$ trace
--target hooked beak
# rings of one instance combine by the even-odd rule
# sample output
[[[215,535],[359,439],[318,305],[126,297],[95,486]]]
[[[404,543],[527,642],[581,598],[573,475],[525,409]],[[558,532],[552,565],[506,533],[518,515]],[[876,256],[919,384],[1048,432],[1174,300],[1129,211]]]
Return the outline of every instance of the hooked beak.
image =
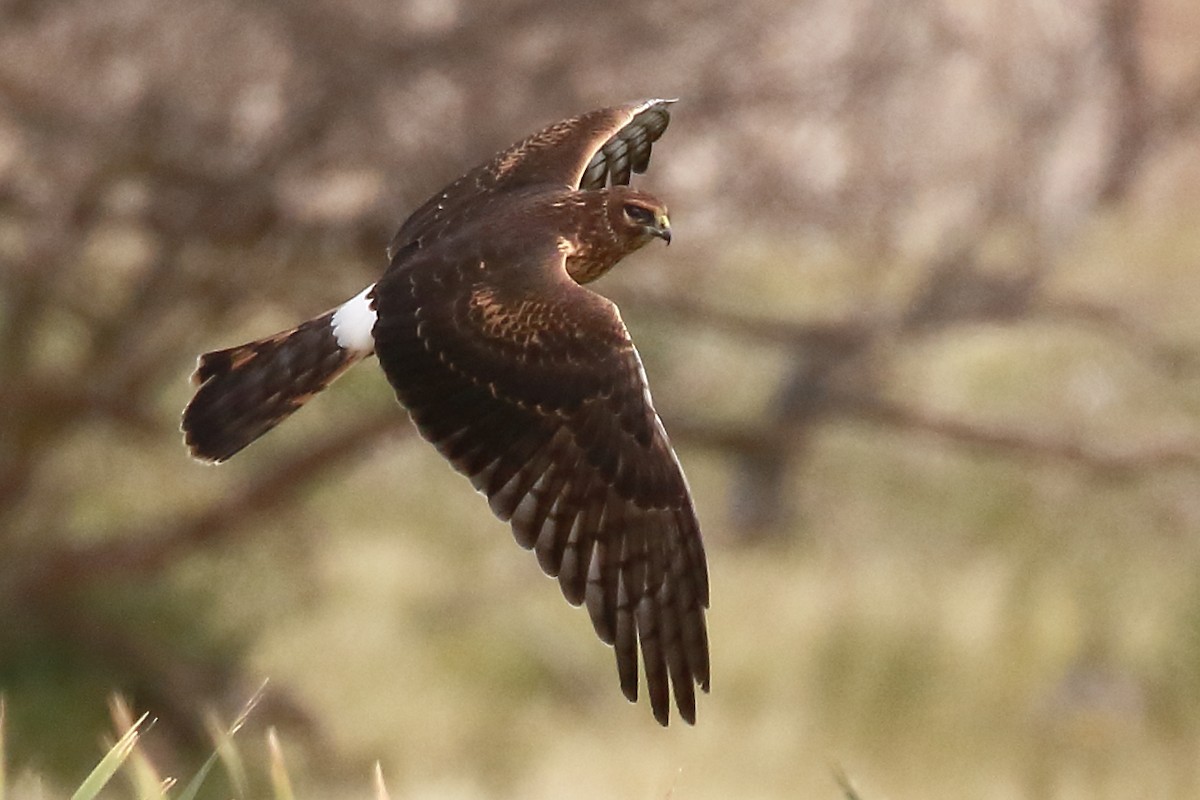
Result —
[[[671,241],[672,237],[669,218],[665,212],[657,215],[655,225],[650,230],[651,234],[664,240],[669,245]]]

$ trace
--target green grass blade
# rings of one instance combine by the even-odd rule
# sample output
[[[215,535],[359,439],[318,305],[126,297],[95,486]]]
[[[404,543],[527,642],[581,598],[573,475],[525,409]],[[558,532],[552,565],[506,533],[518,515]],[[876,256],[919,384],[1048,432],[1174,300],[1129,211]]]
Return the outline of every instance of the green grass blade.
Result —
[[[100,761],[72,796],[71,800],[93,800],[110,780],[137,745],[140,727],[148,717],[144,713],[118,740]]]
[[[265,679],[255,693],[250,697],[228,729],[222,730],[214,715],[208,721],[208,726],[216,747],[217,753],[237,797],[247,797],[249,784],[245,765],[239,750],[234,742],[234,737],[242,728],[255,708],[264,696],[267,684]]]
[[[125,765],[126,770],[135,796],[140,800],[157,800],[166,796],[166,792],[174,783],[173,779],[164,779],[153,764],[142,748],[134,748]],[[116,730],[120,731],[130,729],[134,723],[132,712],[125,700],[118,693],[110,697],[110,711]]]
[[[295,800],[290,780],[283,757],[282,750],[275,730],[272,726],[268,731],[268,745],[270,753],[270,777],[275,800]]]
[[[266,685],[265,681],[245,704],[233,722],[227,729],[223,729],[215,715],[210,715],[205,722],[214,741],[214,751],[204,763],[175,800],[194,800],[215,763],[220,760],[225,768],[236,796],[246,797],[248,784],[243,763],[233,740],[263,696]]]
[[[215,748],[213,754],[220,762],[232,787],[234,797],[246,797],[248,793],[248,779],[244,763],[239,750],[234,741],[237,725],[228,729],[223,728],[215,714],[208,714],[205,723]]]
[[[176,800],[194,800],[205,780],[218,758],[218,754],[215,750],[201,766],[193,777],[184,788]]]

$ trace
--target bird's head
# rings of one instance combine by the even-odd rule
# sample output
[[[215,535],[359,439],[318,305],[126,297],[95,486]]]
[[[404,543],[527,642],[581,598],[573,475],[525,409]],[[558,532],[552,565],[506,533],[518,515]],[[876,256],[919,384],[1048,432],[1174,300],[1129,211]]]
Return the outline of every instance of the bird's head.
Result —
[[[572,215],[565,223],[577,227],[579,232],[562,238],[560,244],[566,254],[565,264],[568,274],[579,283],[588,283],[604,274],[623,258],[655,238],[670,242],[671,230],[666,207],[660,200],[646,192],[620,185],[609,188],[575,193],[570,203],[555,202],[554,207],[559,214],[564,211]],[[584,225],[580,227],[580,208]]]
[[[664,203],[649,193],[618,185],[610,190],[607,201],[609,221],[615,234],[632,251],[642,246],[654,238],[660,238],[669,244],[671,240],[671,230],[667,209]]]

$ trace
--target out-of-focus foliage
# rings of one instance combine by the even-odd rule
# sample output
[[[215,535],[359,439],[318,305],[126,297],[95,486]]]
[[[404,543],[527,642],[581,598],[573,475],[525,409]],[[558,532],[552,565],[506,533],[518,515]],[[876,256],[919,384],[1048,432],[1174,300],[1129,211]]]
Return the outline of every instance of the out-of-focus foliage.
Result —
[[[629,1],[577,5],[539,0],[298,0],[294,2],[0,1],[0,669],[13,767],[82,782],[114,688],[161,720],[142,739],[169,770],[210,749],[205,709],[231,715],[266,674],[273,682],[257,716],[286,730],[314,778],[339,797],[381,758],[400,797],[837,796],[836,763],[863,796],[1195,796],[1200,790],[1200,317],[1200,14],[1191,0]],[[643,183],[670,202],[677,243],[631,259],[598,287],[621,303],[695,491],[712,561],[714,688],[695,728],[663,731],[620,699],[608,655],[462,481],[412,435],[384,382],[367,364],[266,440],[217,470],[191,463],[175,432],[195,354],[289,326],[352,295],[383,269],[383,246],[406,212],[473,163],[558,116],[643,96],[682,97]]]

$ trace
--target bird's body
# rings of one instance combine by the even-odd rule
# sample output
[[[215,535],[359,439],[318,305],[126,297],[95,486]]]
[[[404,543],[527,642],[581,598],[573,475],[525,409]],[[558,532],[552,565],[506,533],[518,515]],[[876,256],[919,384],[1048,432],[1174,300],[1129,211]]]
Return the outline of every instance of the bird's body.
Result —
[[[639,643],[655,717],[667,724],[669,684],[684,719],[695,721],[694,685],[708,689],[709,669],[704,613],[709,601],[705,554],[686,481],[651,401],[643,367],[614,304],[582,286],[655,237],[671,238],[665,207],[655,197],[627,186],[631,171],[645,170],[651,145],[666,127],[668,101],[645,101],[594,112],[549,126],[460,178],[409,216],[389,247],[390,265],[381,279],[344,304],[287,332],[201,357],[195,378],[200,386],[184,414],[183,429],[194,456],[223,461],[280,422],[352,365],[374,353],[421,434],[484,494],[496,515],[510,523],[519,544],[535,550],[543,570],[557,578],[568,601],[586,605],[598,636],[615,647],[622,690],[636,700]]]

